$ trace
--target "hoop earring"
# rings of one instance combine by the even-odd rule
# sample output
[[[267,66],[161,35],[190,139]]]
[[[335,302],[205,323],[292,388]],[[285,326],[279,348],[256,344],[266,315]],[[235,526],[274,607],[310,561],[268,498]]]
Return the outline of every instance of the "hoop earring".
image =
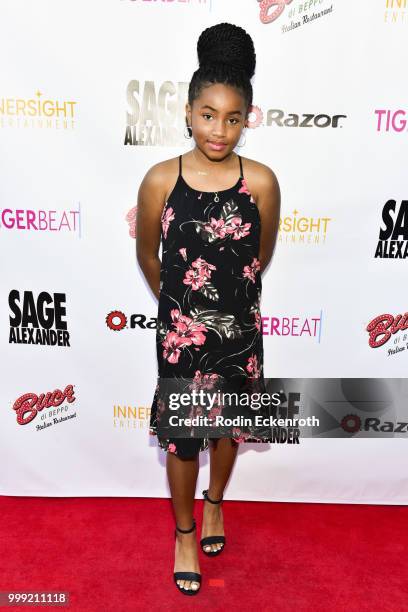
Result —
[[[238,142],[237,146],[240,147],[244,146],[246,143],[246,136],[244,133],[244,142],[243,144],[239,144]]]
[[[191,126],[186,125],[184,129],[184,137],[188,139],[188,138],[192,138],[192,130]],[[186,137],[186,127],[188,131],[188,135]]]

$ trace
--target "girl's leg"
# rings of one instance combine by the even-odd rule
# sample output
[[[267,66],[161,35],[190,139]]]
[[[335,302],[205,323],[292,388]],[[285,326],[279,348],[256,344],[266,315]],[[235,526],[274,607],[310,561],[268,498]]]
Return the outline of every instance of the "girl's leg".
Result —
[[[190,529],[193,523],[193,518],[194,498],[199,467],[199,462],[198,455],[192,458],[184,459],[171,452],[167,452],[166,463],[167,474],[171,493],[174,512],[177,526],[183,529]],[[186,535],[177,531],[176,538],[174,572],[181,571],[189,571],[201,573],[198,560],[196,530]],[[187,589],[197,589],[201,586],[197,582],[185,580],[178,580],[177,583]]]
[[[232,470],[237,455],[238,445],[232,438],[223,438],[219,439],[213,439],[210,445],[210,481],[208,490],[208,494],[211,499],[216,500],[223,498],[224,490]],[[203,520],[201,538],[213,535],[224,535],[223,517],[221,504],[214,504],[204,501]],[[222,544],[212,544],[205,547],[206,551],[216,550],[222,547]]]

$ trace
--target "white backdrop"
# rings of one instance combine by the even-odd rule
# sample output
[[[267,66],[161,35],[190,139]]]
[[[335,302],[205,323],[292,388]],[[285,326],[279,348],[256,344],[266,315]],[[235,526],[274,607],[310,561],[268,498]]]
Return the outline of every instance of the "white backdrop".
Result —
[[[168,496],[164,454],[148,431],[148,416],[157,376],[154,320],[158,306],[137,264],[133,223],[139,183],[150,165],[187,151],[191,144],[182,135],[188,82],[197,66],[196,41],[203,28],[225,20],[244,27],[254,39],[257,56],[252,120],[241,155],[269,164],[279,179],[282,194],[281,227],[274,258],[263,278],[262,314],[264,323],[265,377],[406,377],[407,368],[407,331],[397,331],[385,345],[373,349],[368,343],[367,323],[382,313],[403,314],[407,311],[406,258],[374,258],[385,202],[394,198],[397,209],[407,195],[406,177],[408,88],[406,81],[408,18],[401,2],[362,0],[351,4],[345,0],[281,1],[272,3],[268,13],[284,9],[275,19],[262,21],[258,0],[157,1],[119,0],[61,2],[1,0],[0,35],[2,64],[0,104],[1,190],[0,230],[1,262],[0,338],[2,355],[0,493],[4,495],[81,496]],[[225,498],[235,499],[406,504],[408,500],[406,438],[366,439],[357,436],[352,439],[304,439],[297,445],[242,445]],[[15,404],[23,395],[62,392],[71,384],[74,388],[68,398],[57,393],[54,407],[46,405],[27,424],[18,424]],[[46,326],[65,330],[69,345],[41,343]],[[285,319],[302,326],[318,318],[316,331],[284,335]],[[294,113],[309,126],[277,125],[277,109],[288,119]],[[208,482],[208,453],[203,453],[197,492]],[[122,330],[110,328],[122,319],[111,315],[116,310],[127,317]],[[23,330],[38,325],[40,335],[31,335]],[[48,300],[45,311],[37,301],[45,293]],[[343,114],[336,129],[331,118]]]

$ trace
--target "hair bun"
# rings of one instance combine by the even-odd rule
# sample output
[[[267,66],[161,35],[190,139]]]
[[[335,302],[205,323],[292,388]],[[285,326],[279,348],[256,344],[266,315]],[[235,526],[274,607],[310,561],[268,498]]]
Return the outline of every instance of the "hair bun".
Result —
[[[199,64],[200,68],[210,65],[227,65],[244,71],[250,80],[255,72],[256,56],[253,41],[249,34],[242,28],[230,23],[223,22],[210,27],[204,30],[199,37],[197,44],[197,51]]]

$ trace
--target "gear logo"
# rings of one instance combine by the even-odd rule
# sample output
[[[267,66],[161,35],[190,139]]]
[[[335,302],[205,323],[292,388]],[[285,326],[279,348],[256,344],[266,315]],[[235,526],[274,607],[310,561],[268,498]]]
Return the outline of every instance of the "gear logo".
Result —
[[[344,416],[340,424],[343,429],[347,432],[351,433],[355,433],[361,429],[361,420],[359,416],[353,414],[349,414],[349,415]]]
[[[115,331],[119,331],[125,328],[127,324],[127,319],[126,315],[122,312],[117,310],[113,310],[106,317],[106,323],[109,329]]]

